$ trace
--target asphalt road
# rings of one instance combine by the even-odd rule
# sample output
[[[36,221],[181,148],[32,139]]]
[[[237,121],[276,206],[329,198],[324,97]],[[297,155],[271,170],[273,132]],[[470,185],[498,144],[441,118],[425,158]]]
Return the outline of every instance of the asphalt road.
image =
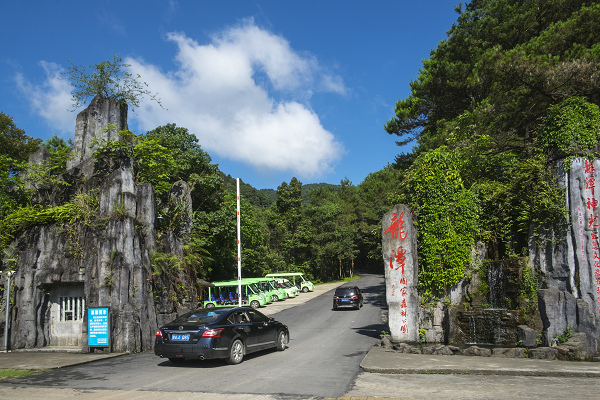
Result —
[[[291,338],[287,349],[283,353],[269,350],[248,355],[241,364],[233,366],[227,365],[221,360],[188,360],[178,365],[157,357],[151,352],[129,355],[11,380],[7,383],[17,386],[67,388],[71,389],[176,392],[197,392],[231,394],[263,394],[301,396],[340,397],[352,388],[354,381],[360,370],[359,364],[385,328],[381,321],[381,309],[384,305],[384,284],[382,275],[363,274],[359,280],[352,282],[364,291],[364,307],[359,311],[352,310],[332,311],[332,290],[301,305],[272,314],[268,312],[268,306],[264,309],[265,313],[288,325]]]

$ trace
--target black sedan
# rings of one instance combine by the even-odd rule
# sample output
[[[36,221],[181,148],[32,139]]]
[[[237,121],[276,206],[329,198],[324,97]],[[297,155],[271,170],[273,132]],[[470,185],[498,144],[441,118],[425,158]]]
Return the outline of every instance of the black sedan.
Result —
[[[223,309],[201,309],[186,314],[157,330],[154,350],[155,354],[162,358],[167,358],[172,362],[180,362],[187,358],[194,359],[205,359],[224,358],[230,364],[237,364],[241,362],[245,354],[273,347],[282,352],[289,341],[289,331],[287,326],[249,307],[239,307]]]
[[[346,308],[353,308],[360,309],[363,305],[363,297],[361,292],[359,288],[355,286],[349,287],[340,287],[336,288],[333,298],[333,309]]]

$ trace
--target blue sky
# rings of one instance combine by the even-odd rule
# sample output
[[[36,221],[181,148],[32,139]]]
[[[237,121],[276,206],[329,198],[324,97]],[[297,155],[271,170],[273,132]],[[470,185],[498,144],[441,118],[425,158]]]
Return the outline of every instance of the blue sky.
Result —
[[[129,112],[129,128],[139,134],[169,122],[189,129],[223,172],[242,179],[257,188],[274,188],[295,176],[303,183],[323,182],[336,184],[346,177],[355,184],[394,160],[395,155],[410,148],[400,149],[395,143],[397,138],[386,133],[382,127],[393,114],[394,102],[409,95],[409,82],[416,77],[423,60],[445,35],[457,17],[453,2],[444,0],[399,1],[225,1],[167,1],[147,0],[143,2],[98,0],[93,2],[63,0],[25,1],[3,3],[3,21],[0,27],[2,50],[0,61],[0,110],[14,118],[14,122],[30,136],[45,139],[55,134],[72,138],[76,113],[67,111],[71,103],[67,81],[57,79],[69,66],[68,59],[79,65],[99,63],[117,54],[130,64],[162,101],[165,109],[146,98],[135,113]]]

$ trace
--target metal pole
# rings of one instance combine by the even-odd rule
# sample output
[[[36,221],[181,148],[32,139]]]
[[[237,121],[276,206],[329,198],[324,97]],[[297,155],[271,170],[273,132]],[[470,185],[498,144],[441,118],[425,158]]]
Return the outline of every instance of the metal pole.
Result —
[[[237,191],[237,236],[238,258],[238,298],[239,306],[242,307],[242,301],[241,280],[241,235],[240,226],[241,222],[240,217],[240,197],[239,178],[236,179]]]
[[[4,334],[4,345],[5,353],[8,353],[8,330],[9,318],[10,298],[11,276],[13,275],[14,271],[10,271],[6,273],[7,277],[8,277],[6,293],[6,316]]]

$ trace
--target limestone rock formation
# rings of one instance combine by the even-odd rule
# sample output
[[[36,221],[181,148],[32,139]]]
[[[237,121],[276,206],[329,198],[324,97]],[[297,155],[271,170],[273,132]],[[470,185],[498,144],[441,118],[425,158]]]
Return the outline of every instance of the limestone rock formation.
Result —
[[[590,347],[598,351],[600,332],[600,257],[600,190],[595,189],[595,184],[600,178],[600,158],[593,161],[581,158],[571,160],[570,168],[564,168],[565,161],[558,161],[555,165],[559,186],[565,188],[568,219],[560,226],[531,227],[529,250],[532,264],[542,275],[544,284],[550,291],[546,292],[540,291],[539,302],[544,315],[545,343],[548,344],[555,334],[562,334],[568,326],[573,326],[576,332],[586,333]]]
[[[126,103],[106,99],[96,96],[90,103],[88,107],[77,115],[76,121],[75,134],[72,151],[75,157],[67,162],[67,169],[84,166],[87,162],[88,167],[83,169],[84,175],[88,177],[94,172],[89,167],[89,163],[96,148],[92,144],[93,139],[104,139],[119,140],[119,131],[127,129],[127,115],[128,107]],[[111,130],[106,130],[109,124],[115,128]]]
[[[14,287],[11,293],[14,304],[10,311],[9,348],[13,349],[52,346],[67,346],[78,347],[84,352],[95,350],[88,346],[87,315],[86,310],[90,307],[109,307],[110,313],[112,346],[107,351],[124,352],[144,351],[152,348],[158,320],[164,321],[173,315],[157,316],[154,293],[150,277],[152,272],[151,255],[157,248],[157,210],[154,190],[150,184],[135,184],[133,160],[127,160],[107,175],[98,175],[94,170],[93,149],[89,148],[92,138],[116,139],[115,133],[105,129],[109,123],[115,125],[118,131],[127,127],[127,105],[95,97],[87,109],[78,114],[73,151],[78,153],[76,158],[69,163],[69,170],[61,177],[72,185],[63,193],[52,195],[52,199],[72,198],[77,193],[93,195],[99,200],[92,224],[52,224],[33,227],[19,235],[11,245],[17,250],[16,272],[13,278]],[[182,239],[171,232],[167,232],[169,252],[182,255]],[[163,309],[170,313],[176,311],[175,305],[168,301]],[[185,215],[184,230],[191,230],[191,219]],[[46,153],[42,150],[33,158],[43,160]],[[175,191],[185,191],[186,183],[180,183]]]

